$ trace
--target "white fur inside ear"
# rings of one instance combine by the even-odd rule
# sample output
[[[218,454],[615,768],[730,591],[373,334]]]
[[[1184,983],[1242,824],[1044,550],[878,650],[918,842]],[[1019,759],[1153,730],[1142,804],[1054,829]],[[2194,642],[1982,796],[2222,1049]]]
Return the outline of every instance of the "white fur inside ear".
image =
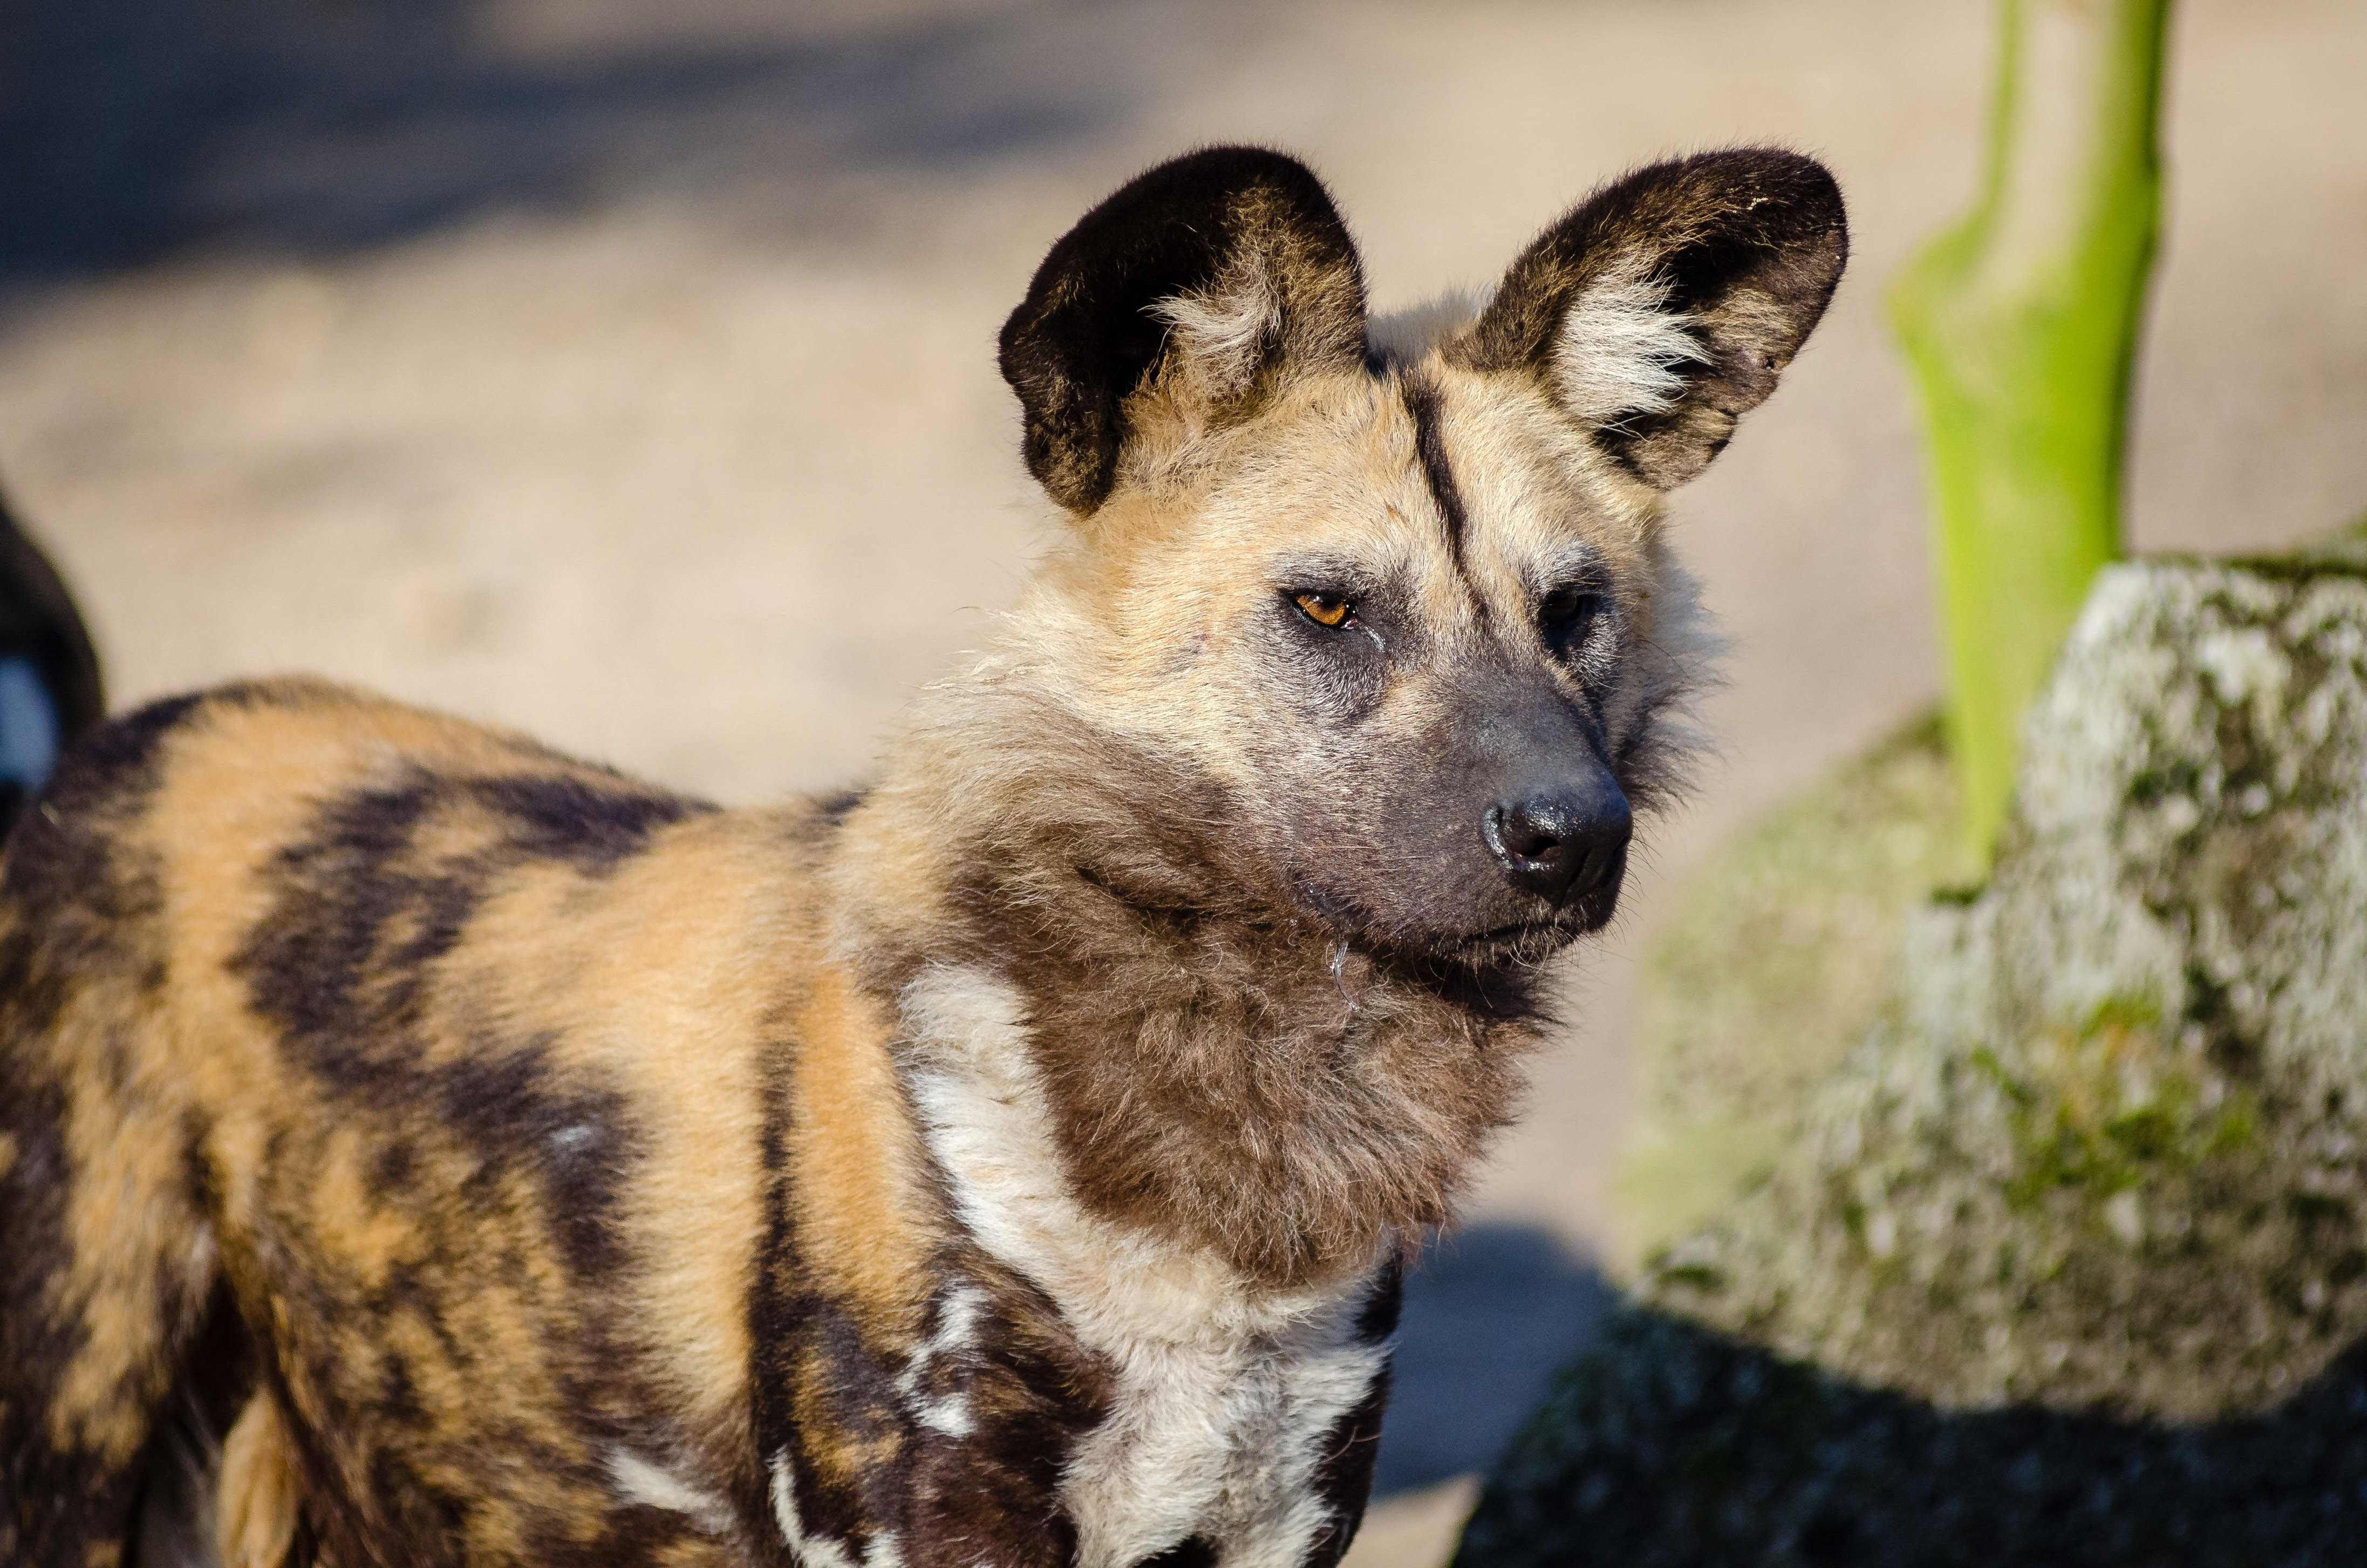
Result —
[[[1614,278],[1588,290],[1572,303],[1563,322],[1555,351],[1555,377],[1563,400],[1573,415],[1590,425],[1603,425],[1624,415],[1660,412],[1673,405],[1686,386],[1676,367],[1706,359],[1705,352],[1688,328],[1689,317],[1667,308],[1667,285],[1648,277]]]
[[[1151,306],[1150,313],[1167,324],[1198,388],[1213,399],[1229,398],[1249,390],[1268,344],[1281,332],[1283,302],[1263,267],[1236,266],[1214,290],[1162,299]]]

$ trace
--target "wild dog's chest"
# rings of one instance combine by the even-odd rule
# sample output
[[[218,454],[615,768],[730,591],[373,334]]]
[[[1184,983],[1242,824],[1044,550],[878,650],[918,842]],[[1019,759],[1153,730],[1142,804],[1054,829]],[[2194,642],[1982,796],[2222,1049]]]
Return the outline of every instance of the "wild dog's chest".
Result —
[[[1386,1366],[1385,1327],[1365,1310],[1381,1283],[1376,1275],[1286,1296],[1250,1288],[1219,1260],[1103,1221],[1083,1209],[1070,1185],[1013,994],[990,976],[950,969],[923,979],[903,996],[905,1015],[929,1047],[908,1077],[925,1138],[946,1177],[956,1216],[979,1247],[1041,1290],[1078,1342],[1108,1369],[1103,1417],[1076,1438],[1062,1473],[1059,1500],[1077,1529],[1079,1568],[1124,1568],[1197,1537],[1228,1566],[1301,1562],[1340,1506],[1319,1484],[1343,1426],[1367,1399]]]
[[[1352,1312],[1326,1311],[1271,1332],[1195,1344],[1148,1341],[1103,1346],[1119,1366],[1106,1419],[1078,1444],[1063,1481],[1062,1500],[1078,1528],[1081,1568],[1122,1568],[1195,1538],[1207,1543],[1223,1563],[1283,1567],[1303,1562],[1340,1506],[1319,1484],[1342,1426],[1372,1392],[1387,1360],[1385,1347],[1358,1338]]]

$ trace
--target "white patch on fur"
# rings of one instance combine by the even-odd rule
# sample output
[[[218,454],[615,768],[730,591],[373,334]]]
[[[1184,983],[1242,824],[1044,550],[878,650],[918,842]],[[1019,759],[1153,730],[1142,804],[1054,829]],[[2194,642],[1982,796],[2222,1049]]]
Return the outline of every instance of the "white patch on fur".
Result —
[[[844,1542],[807,1533],[796,1505],[793,1466],[787,1449],[777,1450],[768,1466],[771,1480],[770,1495],[777,1525],[795,1562],[802,1568],[902,1568],[900,1549],[892,1537],[883,1535],[874,1540],[869,1551],[858,1559]]]
[[[1613,278],[1588,290],[1570,304],[1553,353],[1556,382],[1565,406],[1583,423],[1600,426],[1626,414],[1660,412],[1674,404],[1686,385],[1675,367],[1705,359],[1703,348],[1688,328],[1688,317],[1667,309],[1667,285],[1648,277]]]
[[[1312,1491],[1316,1470],[1330,1455],[1326,1444],[1336,1423],[1364,1399],[1385,1365],[1386,1350],[1353,1341],[1353,1324],[1363,1301],[1356,1299],[1333,1321],[1310,1320],[1276,1346],[1287,1372],[1279,1397],[1268,1405],[1274,1423],[1266,1434],[1266,1463],[1273,1467],[1255,1512],[1229,1543],[1223,1560],[1230,1568],[1295,1568],[1330,1518],[1330,1509]]]
[[[936,1358],[957,1354],[970,1345],[978,1313],[986,1300],[984,1292],[965,1286],[953,1291],[946,1299],[936,1332],[916,1350],[896,1386],[913,1408],[921,1424],[959,1439],[970,1436],[976,1426],[967,1402],[958,1392],[932,1401],[923,1399],[920,1384],[929,1362]]]
[[[1149,312],[1167,324],[1207,393],[1221,400],[1247,390],[1258,369],[1266,345],[1282,328],[1281,301],[1262,267],[1235,267],[1217,288],[1207,291],[1172,296],[1154,302]]]
[[[806,1534],[796,1505],[792,1461],[787,1449],[776,1453],[770,1462],[771,1497],[777,1527],[799,1568],[855,1568],[852,1559],[841,1543]]]
[[[935,968],[907,988],[902,1008],[918,1039],[912,1088],[932,1151],[947,1174],[961,1218],[986,1249],[1048,1292],[1082,1342],[1108,1358],[1116,1373],[1109,1416],[1081,1441],[1063,1479],[1062,1498],[1079,1530],[1078,1568],[1121,1568],[1196,1535],[1212,1540],[1228,1564],[1296,1563],[1325,1520],[1308,1488],[1331,1427],[1363,1398],[1386,1360],[1382,1347],[1354,1344],[1353,1324],[1370,1279],[1287,1294],[1255,1288],[1217,1259],[1090,1215],[1071,1197],[1015,994],[997,980],[970,969]]]
[[[731,1527],[731,1511],[723,1498],[688,1484],[672,1473],[617,1446],[609,1451],[609,1473],[620,1494],[630,1501],[685,1515],[710,1535],[728,1535]]]

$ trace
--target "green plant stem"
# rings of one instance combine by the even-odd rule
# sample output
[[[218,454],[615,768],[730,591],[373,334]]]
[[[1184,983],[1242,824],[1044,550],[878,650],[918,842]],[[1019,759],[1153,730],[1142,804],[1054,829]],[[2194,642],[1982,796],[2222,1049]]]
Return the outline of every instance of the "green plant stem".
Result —
[[[2160,195],[2157,118],[2169,0],[2005,0],[1985,189],[1969,217],[1939,237],[1899,280],[1892,298],[1893,317],[1922,396],[1935,518],[1937,563],[1950,682],[1950,739],[1962,786],[1967,846],[1985,867],[2009,808],[2022,712],[2040,689],[2096,570],[2121,553],[2121,478],[2133,369],[2156,238]]]

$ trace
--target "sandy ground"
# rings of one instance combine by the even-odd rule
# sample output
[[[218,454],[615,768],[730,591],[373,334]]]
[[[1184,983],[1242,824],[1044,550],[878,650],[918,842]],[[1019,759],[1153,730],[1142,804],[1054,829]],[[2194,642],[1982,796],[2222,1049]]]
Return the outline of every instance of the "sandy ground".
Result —
[[[1826,156],[1851,196],[1856,257],[1826,327],[1715,470],[1679,498],[1680,533],[1735,642],[1727,687],[1709,707],[1726,753],[1687,812],[1655,828],[1622,923],[1572,979],[1571,1029],[1472,1207],[1478,1218],[1542,1232],[1585,1258],[1614,1244],[1608,1179],[1626,1111],[1631,962],[1675,878],[1734,823],[1928,702],[1937,690],[1917,459],[1906,388],[1880,321],[1883,283],[1972,189],[1992,7],[1965,0],[1198,6],[961,2],[762,7],[748,0],[488,0],[389,109],[231,131],[209,145],[184,199],[203,240],[140,267],[0,292],[0,454],[10,487],[85,599],[120,704],[238,674],[311,668],[527,730],[674,785],[741,801],[860,776],[910,689],[980,639],[1051,523],[1015,462],[1016,414],[991,365],[993,335],[1045,247],[1086,205],[1147,162],[1205,140],[1263,140],[1308,154],[1342,198],[1384,307],[1496,274],[1527,235],[1601,176],[1667,151],[1772,138]],[[2173,215],[2142,387],[2131,528],[2139,548],[2237,550],[2293,540],[2367,507],[2367,17],[2352,0],[2196,0],[2182,8],[2169,108]],[[1471,1491],[1454,1483],[1384,1504],[1356,1562],[1436,1562]]]

